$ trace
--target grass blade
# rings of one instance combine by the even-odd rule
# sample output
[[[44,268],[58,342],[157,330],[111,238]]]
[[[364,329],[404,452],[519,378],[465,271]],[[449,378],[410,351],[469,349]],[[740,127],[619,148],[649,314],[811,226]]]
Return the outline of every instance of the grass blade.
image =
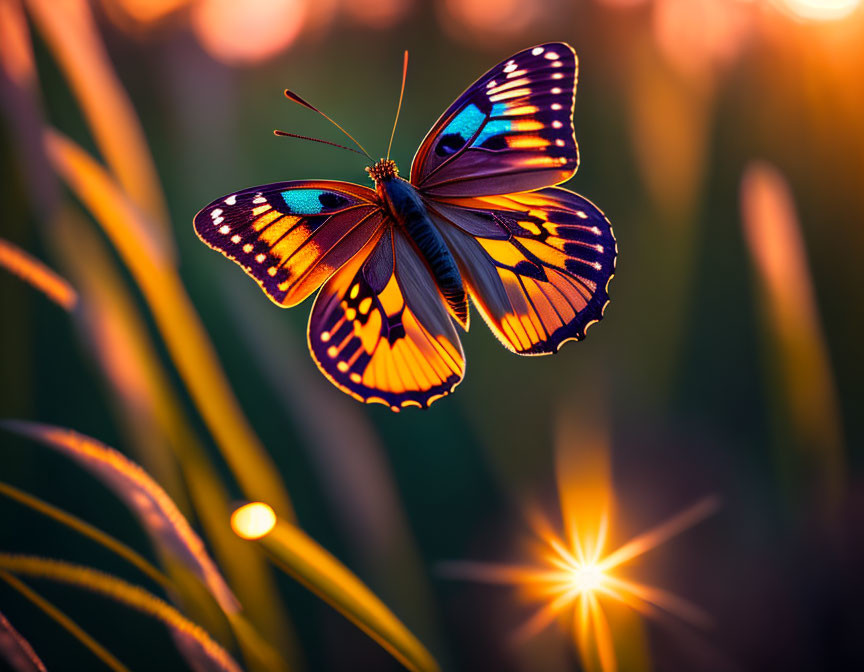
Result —
[[[118,452],[91,438],[66,429],[22,421],[3,421],[0,425],[8,430],[40,442],[70,457],[98,478],[135,512],[141,523],[153,538],[169,549],[198,575],[227,613],[240,609],[236,599],[207,553],[203,543],[163,489],[136,464]]]
[[[175,269],[159,253],[146,238],[147,223],[143,216],[130,202],[108,173],[74,142],[53,130],[46,134],[48,155],[56,169],[101,225],[125,262],[142,291],[172,358],[192,397],[248,499],[263,499],[270,502],[284,517],[293,515],[291,505],[274,465],[243,415],[207,335]]]
[[[32,286],[67,311],[72,311],[76,306],[78,299],[77,293],[70,283],[37,259],[10,242],[0,238],[0,265]]]
[[[11,624],[0,611],[0,655],[10,666],[14,672],[47,672],[44,665],[29,643]]]
[[[87,0],[69,0],[59,3],[48,0],[28,0],[27,5],[30,13],[75,94],[96,142],[107,163],[130,198],[150,219],[149,235],[155,239],[163,253],[173,258],[174,248],[166,207],[154,164],[142,129],[130,99],[113,69]]]
[[[166,588],[172,588],[170,579],[141,555],[115,538],[92,525],[67,512],[15,487],[0,481],[0,494],[5,496],[41,514],[54,520],[105,547],[137,568],[152,580]]]
[[[336,609],[376,641],[408,669],[417,672],[438,671],[438,664],[427,650],[378,597],[337,559],[297,527],[287,522],[270,517],[263,503],[253,503],[235,511],[235,530],[247,538],[257,539],[278,566]]]
[[[76,313],[76,326],[111,387],[121,415],[130,416],[129,429],[135,433],[132,444],[138,454],[152,454],[154,449],[170,449],[179,466],[183,483],[217,564],[244,608],[243,613],[248,622],[233,614],[229,618],[247,666],[253,672],[281,672],[290,666],[273,650],[274,646],[289,662],[298,657],[292,625],[279,599],[272,568],[258,551],[235,536],[227,523],[232,506],[226,487],[189,423],[184,402],[170,379],[138,306],[103,238],[76,208],[68,206],[54,222],[49,239],[64,270],[80,291],[82,309]],[[196,620],[217,635],[211,616],[197,611]]]
[[[180,637],[186,643],[185,652],[193,649],[205,664],[205,668],[230,672],[243,672],[230,655],[221,647],[199,626],[193,623],[164,601],[141,588],[109,574],[88,567],[46,558],[5,553],[0,553],[0,569],[12,574],[23,574],[77,586],[105,596],[154,618],[168,626],[175,637]]]
[[[116,672],[131,672],[122,663],[63,612],[16,577],[5,571],[0,571],[0,578],[40,609],[72,635],[110,668]]]
[[[772,165],[756,162],[748,167],[742,179],[740,196],[745,238],[751,255],[763,309],[768,361],[774,378],[771,392],[775,405],[776,431],[782,445],[792,447],[797,455],[794,478],[801,484],[810,483],[826,514],[835,510],[843,496],[847,481],[845,447],[838,397],[800,225],[791,191],[785,179]]]

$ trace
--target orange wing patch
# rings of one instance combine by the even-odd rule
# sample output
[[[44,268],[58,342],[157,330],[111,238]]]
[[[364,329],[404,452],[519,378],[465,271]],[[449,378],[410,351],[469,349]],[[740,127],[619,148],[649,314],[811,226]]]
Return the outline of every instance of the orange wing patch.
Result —
[[[610,224],[601,211],[581,196],[560,188],[547,188],[539,191],[481,198],[429,200],[428,205],[458,263],[473,301],[491,329],[507,348],[519,354],[548,354],[556,351],[569,339],[581,340],[590,326],[601,318],[609,299],[607,287],[614,271],[617,248]]]
[[[310,350],[321,371],[338,387],[355,398],[364,402],[386,404],[396,411],[405,406],[427,407],[436,400],[450,393],[463,378],[465,365],[462,348],[442,298],[427,268],[403,234],[392,227],[387,227],[380,236],[370,242],[326,283],[317,298],[309,321],[308,338]]]

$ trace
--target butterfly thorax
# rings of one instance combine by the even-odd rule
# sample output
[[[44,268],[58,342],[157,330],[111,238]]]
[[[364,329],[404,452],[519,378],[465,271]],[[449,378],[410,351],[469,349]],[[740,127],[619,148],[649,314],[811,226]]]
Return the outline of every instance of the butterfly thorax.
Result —
[[[440,233],[430,218],[428,211],[418,190],[409,182],[398,176],[398,169],[392,160],[383,159],[366,169],[376,184],[376,191],[387,213],[413,242],[428,265],[437,285],[453,316],[463,327],[467,327],[467,297],[459,269],[452,254]]]

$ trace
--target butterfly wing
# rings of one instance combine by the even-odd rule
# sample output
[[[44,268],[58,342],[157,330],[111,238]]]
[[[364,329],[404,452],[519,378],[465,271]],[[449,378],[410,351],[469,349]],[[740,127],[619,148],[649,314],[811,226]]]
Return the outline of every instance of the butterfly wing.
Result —
[[[508,349],[520,354],[544,354],[556,352],[566,340],[581,340],[590,325],[601,319],[608,300],[607,286],[614,272],[617,248],[610,223],[599,209],[581,196],[562,188],[551,187],[532,192],[467,199],[427,200],[427,207],[456,259],[473,301],[494,333]]]
[[[453,390],[463,377],[465,365],[461,345],[440,293],[427,267],[401,230],[391,225],[387,226],[325,284],[315,301],[308,327],[309,348],[320,369],[336,386],[357,399],[369,403],[384,403],[396,411],[405,406],[425,407]]]
[[[216,200],[200,211],[194,218],[194,228],[201,240],[237,263],[258,283],[270,299],[284,307],[296,305],[305,299],[341,266],[358,252],[381,228],[384,218],[375,192],[368,188],[339,181],[291,181],[271,184],[239,191]]]
[[[577,59],[572,47],[565,43],[548,43],[520,52],[489,71],[463,93],[438,120],[417,151],[411,169],[411,182],[427,195],[435,197],[470,197],[526,191],[558,184],[570,178],[578,168],[579,156],[572,122],[577,74]]]

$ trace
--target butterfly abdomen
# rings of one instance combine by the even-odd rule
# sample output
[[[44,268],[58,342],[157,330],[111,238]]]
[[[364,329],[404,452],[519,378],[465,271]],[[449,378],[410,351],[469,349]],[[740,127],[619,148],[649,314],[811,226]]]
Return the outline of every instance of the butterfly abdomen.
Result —
[[[455,260],[440,233],[431,220],[425,206],[415,188],[407,181],[398,177],[377,181],[377,190],[394,220],[400,224],[408,234],[427,263],[438,286],[453,315],[462,326],[467,326],[467,297],[461,275]]]

